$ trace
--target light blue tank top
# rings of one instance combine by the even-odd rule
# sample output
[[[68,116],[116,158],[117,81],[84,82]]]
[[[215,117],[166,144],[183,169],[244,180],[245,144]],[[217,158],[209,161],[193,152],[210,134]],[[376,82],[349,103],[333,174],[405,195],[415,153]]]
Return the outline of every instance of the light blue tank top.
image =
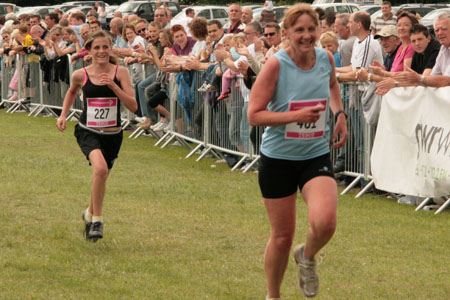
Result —
[[[286,125],[267,127],[264,133],[261,148],[261,152],[266,156],[272,158],[288,160],[306,160],[321,156],[329,153],[329,131],[328,120],[329,116],[330,78],[332,71],[328,56],[325,50],[319,48],[315,48],[316,62],[312,69],[308,70],[302,70],[295,64],[284,49],[277,52],[274,56],[278,59],[280,66],[278,81],[275,92],[267,107],[268,111],[281,112],[289,111],[290,102],[296,100],[312,100],[314,102],[319,99],[326,101],[325,122],[324,129],[321,136],[307,139],[303,139],[287,138]]]

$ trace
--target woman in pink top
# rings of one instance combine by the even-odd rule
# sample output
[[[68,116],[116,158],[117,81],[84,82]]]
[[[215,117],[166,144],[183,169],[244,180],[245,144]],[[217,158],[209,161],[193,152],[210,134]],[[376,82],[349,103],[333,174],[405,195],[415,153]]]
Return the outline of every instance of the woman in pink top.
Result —
[[[414,50],[410,38],[410,32],[413,25],[418,24],[418,21],[415,16],[407,12],[402,12],[397,19],[397,26],[398,36],[401,40],[401,44],[394,59],[390,72],[386,71],[385,67],[378,62],[374,62],[370,67],[373,73],[386,78],[377,84],[378,89],[377,93],[384,94],[392,88],[399,86],[399,83],[391,77],[394,73],[403,71],[406,65],[410,69]]]
[[[398,35],[401,41],[401,44],[397,52],[392,65],[391,72],[401,72],[404,70],[404,66],[411,66],[412,59],[414,52],[412,44],[410,40],[410,31],[413,25],[417,24],[418,22],[415,16],[407,12],[403,12],[398,16],[397,21],[397,27]]]

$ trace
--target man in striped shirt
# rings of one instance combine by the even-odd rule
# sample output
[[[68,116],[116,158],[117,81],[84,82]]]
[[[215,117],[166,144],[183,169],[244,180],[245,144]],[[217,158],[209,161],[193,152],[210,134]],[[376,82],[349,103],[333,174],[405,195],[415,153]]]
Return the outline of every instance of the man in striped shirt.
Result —
[[[383,27],[387,25],[392,25],[396,26],[397,21],[397,17],[392,14],[392,12],[391,3],[388,1],[384,1],[381,6],[382,15],[380,16],[375,19],[372,25],[374,34],[378,34]]]

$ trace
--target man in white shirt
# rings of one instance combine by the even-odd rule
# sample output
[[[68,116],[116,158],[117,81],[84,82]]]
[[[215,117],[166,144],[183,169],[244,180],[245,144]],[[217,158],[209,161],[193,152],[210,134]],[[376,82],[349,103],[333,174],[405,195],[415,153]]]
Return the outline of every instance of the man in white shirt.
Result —
[[[187,8],[185,11],[185,17],[178,20],[172,20],[171,22],[171,26],[176,25],[178,24],[183,26],[188,36],[192,36],[191,35],[189,28],[189,24],[195,16],[195,12],[193,8]]]

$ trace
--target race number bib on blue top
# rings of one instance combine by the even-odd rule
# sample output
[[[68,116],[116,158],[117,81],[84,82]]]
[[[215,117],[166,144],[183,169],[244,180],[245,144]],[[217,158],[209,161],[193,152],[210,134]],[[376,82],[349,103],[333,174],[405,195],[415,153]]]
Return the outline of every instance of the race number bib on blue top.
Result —
[[[112,127],[117,126],[117,103],[118,99],[114,97],[110,98],[87,98],[87,127]]]
[[[298,139],[307,140],[319,138],[323,136],[324,134],[326,122],[326,109],[322,110],[324,111],[320,111],[320,117],[316,122],[312,123],[302,123],[298,122],[286,124],[285,135],[285,139]],[[312,107],[321,104],[325,107],[327,106],[327,99],[316,99],[314,100],[294,100],[289,102],[289,111],[293,111],[308,107]]]

